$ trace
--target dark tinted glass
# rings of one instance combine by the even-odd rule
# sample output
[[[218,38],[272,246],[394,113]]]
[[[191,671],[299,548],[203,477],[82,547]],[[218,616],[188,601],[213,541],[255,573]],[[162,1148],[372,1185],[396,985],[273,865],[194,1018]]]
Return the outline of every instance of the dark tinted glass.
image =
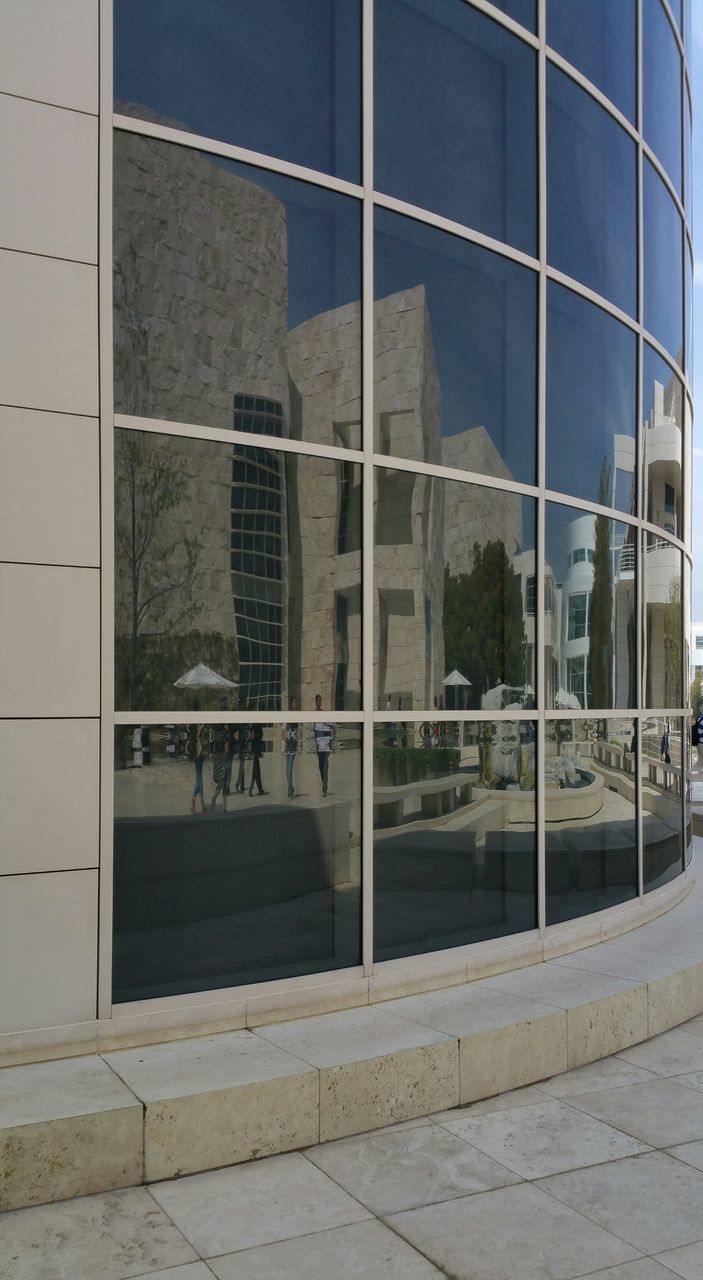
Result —
[[[636,369],[636,338],[629,329],[604,311],[552,281],[548,286],[547,348],[547,487],[581,498],[599,502],[632,513],[635,505]]]
[[[638,889],[636,804],[636,725],[628,719],[562,719],[547,721],[545,736],[545,795],[547,924],[553,924],[600,910],[634,897]]]
[[[559,504],[547,503],[546,518],[545,658],[546,706],[564,709],[611,709],[637,706],[636,610],[636,530],[630,525]]]
[[[472,9],[464,0],[378,0],[376,5],[375,46],[375,132],[374,159],[376,188],[469,226],[530,253],[536,252],[536,72],[534,51],[495,22]]]
[[[534,484],[535,480],[536,346],[537,278],[533,271],[461,239],[384,210],[377,210],[375,253],[375,432],[378,451]]]
[[[692,143],[692,112],[690,96],[687,89],[684,96],[684,202],[687,219],[690,225],[693,205],[693,166]]]
[[[636,313],[637,227],[636,206],[636,146],[616,121],[588,94],[554,66],[548,66],[547,144],[548,148],[548,257],[550,264],[584,284],[632,315]]]
[[[534,649],[535,501],[512,493],[378,466],[376,470],[375,527],[375,589],[377,706],[383,710],[482,709],[499,710],[507,706],[532,707],[534,695]]]
[[[673,31],[660,0],[643,0],[643,110],[644,138],[665,168],[677,190],[681,194],[681,58]]]
[[[693,748],[691,740],[691,721],[689,717],[685,717],[683,735],[684,757],[684,820],[685,842],[685,862],[687,867],[693,858],[692,803],[692,786],[693,758],[696,753],[696,769],[698,764],[697,755],[697,749]]]
[[[358,0],[306,0],[302,5],[285,0],[210,0],[200,4],[187,0],[116,0],[114,21],[116,110],[170,125],[357,181],[360,173],[360,8]]]
[[[381,960],[444,948],[536,928],[535,725],[524,721],[445,722],[405,723],[401,721],[376,726],[374,761],[374,916],[375,958]]]
[[[495,0],[495,7],[531,31],[535,31],[536,11],[536,5],[535,0]]]
[[[115,561],[116,705],[118,709],[177,710],[218,709],[224,696],[232,709],[282,709],[293,695],[304,710],[313,710],[316,692],[331,709],[354,709],[360,705],[361,468],[350,463],[238,445],[122,430],[116,433],[115,474]]]
[[[682,223],[674,202],[664,184],[650,163],[645,159],[644,166],[644,325],[681,365],[682,359],[683,294],[682,271]]]
[[[291,179],[134,134],[115,133],[114,293],[115,403],[116,412],[349,446],[360,445],[360,207],[357,201]]]
[[[549,45],[592,81],[624,115],[634,122],[636,107],[636,0],[569,0],[549,0],[547,7],[547,38]]]
[[[658,888],[674,878],[683,870],[682,746],[684,720],[680,717],[666,718],[654,717],[642,721],[642,779],[643,871],[645,892]]]
[[[114,999],[119,1002],[173,995],[353,966],[360,962],[360,815],[361,735],[358,725],[333,726],[321,719],[317,724],[249,725],[242,721],[205,725],[118,726],[115,731],[114,937],[113,965]]]
[[[684,258],[685,266],[685,284],[686,296],[685,319],[685,368],[689,381],[693,376],[693,350],[692,346],[693,336],[693,263],[687,240],[685,240]]]
[[[682,706],[683,689],[682,685],[683,619],[682,602],[682,553],[663,538],[648,533],[644,535],[644,594],[645,614],[644,657],[644,706],[656,708],[674,708]]]
[[[648,521],[661,527],[666,533],[683,539],[681,467],[682,463],[683,391],[681,381],[662,358],[645,343],[643,377],[643,427],[642,446],[643,450],[644,508],[643,514]]]

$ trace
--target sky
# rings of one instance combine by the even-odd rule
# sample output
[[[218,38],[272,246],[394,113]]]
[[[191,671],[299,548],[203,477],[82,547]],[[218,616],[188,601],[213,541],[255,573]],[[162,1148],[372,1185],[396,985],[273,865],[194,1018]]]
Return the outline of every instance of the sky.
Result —
[[[694,280],[694,330],[692,386],[697,415],[693,432],[693,469],[692,543],[693,557],[692,616],[694,621],[703,620],[703,240],[701,236],[703,225],[703,0],[694,0],[692,8],[693,34],[693,48],[691,66],[694,117],[693,140],[693,189],[694,201],[693,220],[695,257]]]

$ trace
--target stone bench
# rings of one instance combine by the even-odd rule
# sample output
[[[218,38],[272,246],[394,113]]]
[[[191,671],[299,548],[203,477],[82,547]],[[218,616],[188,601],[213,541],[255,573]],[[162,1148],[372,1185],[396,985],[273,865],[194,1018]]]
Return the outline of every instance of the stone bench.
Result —
[[[445,813],[452,813],[457,804],[464,805],[471,803],[473,782],[460,772],[437,778],[432,778],[396,786],[374,786],[374,828],[394,827],[402,824],[406,799],[420,797],[421,810],[424,818],[436,818]]]

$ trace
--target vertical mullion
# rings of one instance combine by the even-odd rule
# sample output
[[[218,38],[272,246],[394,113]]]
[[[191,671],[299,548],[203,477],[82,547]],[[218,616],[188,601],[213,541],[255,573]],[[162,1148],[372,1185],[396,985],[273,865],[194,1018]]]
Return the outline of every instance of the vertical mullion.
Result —
[[[538,27],[539,43],[538,58],[538,187],[539,195],[538,224],[539,243],[537,405],[537,480],[538,484],[537,515],[535,648],[536,658],[536,699],[538,708],[535,781],[536,791],[536,806],[538,921],[540,936],[544,936],[546,929],[546,852],[545,829],[545,720],[546,716],[545,641],[545,612],[546,440],[547,279],[547,219],[546,56],[546,0],[539,0]]]
[[[98,260],[99,399],[100,515],[100,678],[99,835],[97,974],[97,1017],[107,1019],[112,1013],[113,854],[114,850],[113,808],[114,804],[114,414],[112,316],[112,171],[113,137],[112,0],[100,0],[99,16]]]
[[[637,315],[639,323],[637,350],[637,426],[636,434],[637,512],[640,522],[644,517],[644,469],[646,453],[644,447],[644,344],[642,334],[644,323],[644,231],[643,198],[644,161],[642,144],[643,124],[643,85],[642,80],[643,58],[643,1],[637,0],[636,31],[637,153]],[[637,702],[635,789],[638,858],[638,893],[640,901],[644,901],[643,865],[644,861],[642,800],[642,727],[645,698],[644,681],[644,628],[646,619],[643,542],[644,536],[640,527],[637,532],[636,552],[635,615],[638,621],[636,632]]]
[[[373,236],[373,0],[363,0],[362,19],[362,175],[364,191],[362,209],[362,290],[361,313],[362,345],[362,445],[363,449],[362,522],[362,703],[363,710],[362,750],[362,959],[364,974],[369,976],[373,970],[373,758],[374,732],[373,714],[374,698],[374,472],[373,468],[374,436],[373,360],[374,350]]]

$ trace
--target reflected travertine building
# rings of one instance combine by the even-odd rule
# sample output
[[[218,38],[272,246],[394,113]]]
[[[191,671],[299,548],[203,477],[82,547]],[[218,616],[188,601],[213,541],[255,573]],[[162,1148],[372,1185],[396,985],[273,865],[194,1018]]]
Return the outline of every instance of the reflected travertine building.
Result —
[[[353,710],[361,705],[361,489],[358,463],[276,451],[275,439],[294,439],[346,449],[361,447],[361,306],[354,302],[317,314],[289,329],[286,205],[270,192],[199,153],[126,133],[116,151],[116,183],[122,195],[115,216],[115,284],[116,409],[132,416],[201,424],[273,437],[270,448],[124,433],[117,447],[117,656],[128,654],[123,697],[132,706],[146,660],[135,657],[150,635],[163,666],[162,706],[174,697],[163,646],[178,650],[182,668],[203,659],[236,678],[242,708],[279,709],[293,697],[308,708],[319,691],[327,707]],[[444,576],[469,572],[475,546],[501,542],[516,574],[523,551],[522,500],[514,492],[441,481],[429,475],[381,467],[376,469],[374,618],[378,636],[376,682],[378,705],[411,710],[441,696],[446,673],[443,622]],[[374,303],[375,427],[381,451],[512,479],[487,431],[480,426],[440,439],[441,396],[424,289],[422,284]],[[135,505],[152,513],[151,617],[134,618],[135,545],[129,545]],[[138,478],[150,474],[163,500],[155,511],[153,492],[134,496]]]

